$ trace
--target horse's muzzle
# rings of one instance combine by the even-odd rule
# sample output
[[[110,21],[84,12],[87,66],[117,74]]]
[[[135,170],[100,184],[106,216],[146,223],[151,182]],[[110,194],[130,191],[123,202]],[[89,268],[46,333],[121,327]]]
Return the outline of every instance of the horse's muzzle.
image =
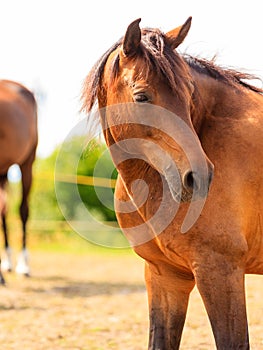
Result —
[[[182,175],[182,201],[187,201],[206,197],[208,193],[213,177],[214,172],[213,165],[209,164],[208,171],[204,174],[200,174],[196,172],[190,170],[186,172]],[[185,198],[186,200],[183,199]]]
[[[198,172],[190,170],[187,171],[183,174],[178,173],[176,174],[166,174],[165,178],[166,178],[170,191],[174,200],[179,203],[184,202],[188,202],[205,198],[208,194],[209,189],[213,178],[213,165],[209,163],[207,171],[203,172]]]

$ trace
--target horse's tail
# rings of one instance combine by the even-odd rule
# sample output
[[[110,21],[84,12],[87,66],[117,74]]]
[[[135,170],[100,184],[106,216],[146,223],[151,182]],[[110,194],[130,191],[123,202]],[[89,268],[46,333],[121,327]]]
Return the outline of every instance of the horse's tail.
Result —
[[[37,102],[34,93],[27,88],[23,85],[21,84],[17,84],[19,85],[19,89],[18,92],[28,103],[32,104],[32,105],[34,109],[36,120],[37,122],[38,117],[38,113]]]
[[[19,87],[19,91],[20,95],[24,97],[27,101],[32,103],[35,107],[37,105],[35,97],[33,92],[26,88],[25,86],[21,85]]]
[[[23,85],[17,82],[9,80],[1,80],[1,82],[5,84],[9,88],[19,93],[27,102],[32,103],[32,105],[36,106],[37,104],[34,94],[34,93],[27,88]]]
[[[4,188],[6,183],[7,183],[8,178],[7,177],[7,173],[3,174],[0,174],[0,188]]]

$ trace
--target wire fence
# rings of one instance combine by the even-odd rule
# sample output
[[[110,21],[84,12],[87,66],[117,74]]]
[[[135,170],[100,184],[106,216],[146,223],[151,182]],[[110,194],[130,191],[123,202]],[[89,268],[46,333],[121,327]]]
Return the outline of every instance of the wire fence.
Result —
[[[40,173],[42,174],[38,174],[37,178],[47,180],[51,180],[59,182],[69,183],[73,183],[81,185],[85,185],[97,187],[113,188],[114,189],[116,184],[116,180],[114,179],[100,177],[96,177],[84,175],[61,174],[44,173]]]
[[[116,180],[115,179],[100,177],[96,177],[84,175],[64,174],[58,174],[50,171],[44,172],[41,171],[36,173],[34,178],[38,180],[45,181],[67,183],[97,187],[108,188],[114,189],[116,184]],[[77,224],[73,221],[69,223],[65,220],[40,219],[36,219],[30,218],[28,222],[28,226],[29,230],[33,232],[38,231],[45,233],[60,231],[67,232],[72,231],[72,224]],[[12,231],[19,232],[21,231],[21,221],[17,212],[17,210],[13,213],[9,213],[8,218],[8,223]],[[110,228],[119,228],[117,221],[109,221],[105,222],[101,221],[109,231]],[[89,229],[93,228],[90,222],[78,222],[78,226],[81,224],[85,225],[89,224]],[[17,196],[17,191],[15,191],[16,193],[12,195]],[[18,201],[20,201],[20,197]]]

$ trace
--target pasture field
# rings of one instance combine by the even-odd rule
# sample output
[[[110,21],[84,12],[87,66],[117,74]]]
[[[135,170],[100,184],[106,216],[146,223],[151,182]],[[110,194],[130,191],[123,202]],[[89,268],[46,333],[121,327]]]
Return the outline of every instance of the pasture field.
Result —
[[[147,298],[144,283],[144,262],[130,250],[113,250],[93,246],[79,237],[75,234],[69,235],[62,234],[52,238],[43,237],[41,242],[35,238],[30,240],[30,258],[32,273],[32,278],[24,278],[13,273],[5,274],[7,286],[0,289],[1,298],[0,303],[1,320],[0,325],[0,346],[1,350],[21,349],[26,350],[60,350],[65,349],[78,350],[143,350],[147,349],[148,331],[148,321]],[[215,349],[214,343],[208,320],[198,294],[195,289],[192,295],[181,346],[181,350],[208,350]],[[250,327],[251,348],[255,350],[263,349],[263,322],[262,318],[263,310],[263,278],[259,276],[247,276],[247,298]]]

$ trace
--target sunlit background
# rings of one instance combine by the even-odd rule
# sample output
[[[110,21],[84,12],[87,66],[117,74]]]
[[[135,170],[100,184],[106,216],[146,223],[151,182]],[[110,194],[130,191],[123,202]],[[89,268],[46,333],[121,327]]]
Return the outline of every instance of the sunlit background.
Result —
[[[68,134],[85,116],[79,113],[82,84],[91,67],[106,50],[124,34],[129,23],[141,16],[141,27],[157,27],[166,32],[184,23],[189,16],[193,17],[191,30],[179,50],[210,59],[215,55],[219,64],[245,70],[263,78],[262,13],[262,0],[243,1],[239,0],[131,0],[0,0],[0,78],[15,80],[24,84],[35,92],[38,101],[39,119],[39,142],[31,200],[29,230],[30,264],[32,260],[32,279],[22,279],[6,272],[7,288],[1,288],[1,349],[138,349],[146,349],[148,334],[148,310],[143,278],[143,263],[127,249],[109,249],[109,247],[123,247],[123,236],[113,231],[114,225],[95,230],[85,212],[78,206],[69,182],[58,181],[66,209],[73,211],[72,220],[86,230],[93,230],[92,235],[86,236],[69,226],[58,207],[54,187],[54,166],[56,159],[54,150],[66,139]],[[190,307],[182,340],[182,349],[214,349],[215,345],[210,325],[197,291],[195,289],[190,301]],[[262,320],[262,276],[246,276],[249,326],[252,349],[263,349]],[[9,216],[11,245],[17,253],[21,243],[21,224],[18,217],[20,201],[20,184],[16,182],[19,177],[18,168],[14,168],[13,182],[9,188],[10,207]],[[62,175],[73,175],[69,165],[74,155],[72,151],[61,157],[64,161]],[[83,193],[81,198],[93,199],[93,186],[79,185],[79,194]],[[94,203],[87,209],[102,221],[107,220],[112,223]],[[81,166],[91,169],[92,162],[82,161]],[[76,232],[87,240],[80,239]]]
[[[96,60],[116,41],[124,34],[128,24],[138,17],[142,18],[141,27],[159,27],[165,32],[183,23],[189,16],[193,16],[192,29],[179,51],[210,58],[217,54],[219,63],[228,66],[245,69],[250,72],[263,77],[263,56],[261,40],[262,30],[262,9],[260,0],[254,0],[250,2],[230,1],[198,1],[194,0],[182,1],[173,0],[151,1],[134,0],[130,2],[119,1],[57,0],[52,1],[34,0],[0,0],[0,48],[0,78],[16,80],[24,84],[35,92],[39,102],[39,137],[38,156],[44,157],[50,154],[57,145],[62,142],[73,126],[84,116],[79,114],[81,88],[85,77]]]

